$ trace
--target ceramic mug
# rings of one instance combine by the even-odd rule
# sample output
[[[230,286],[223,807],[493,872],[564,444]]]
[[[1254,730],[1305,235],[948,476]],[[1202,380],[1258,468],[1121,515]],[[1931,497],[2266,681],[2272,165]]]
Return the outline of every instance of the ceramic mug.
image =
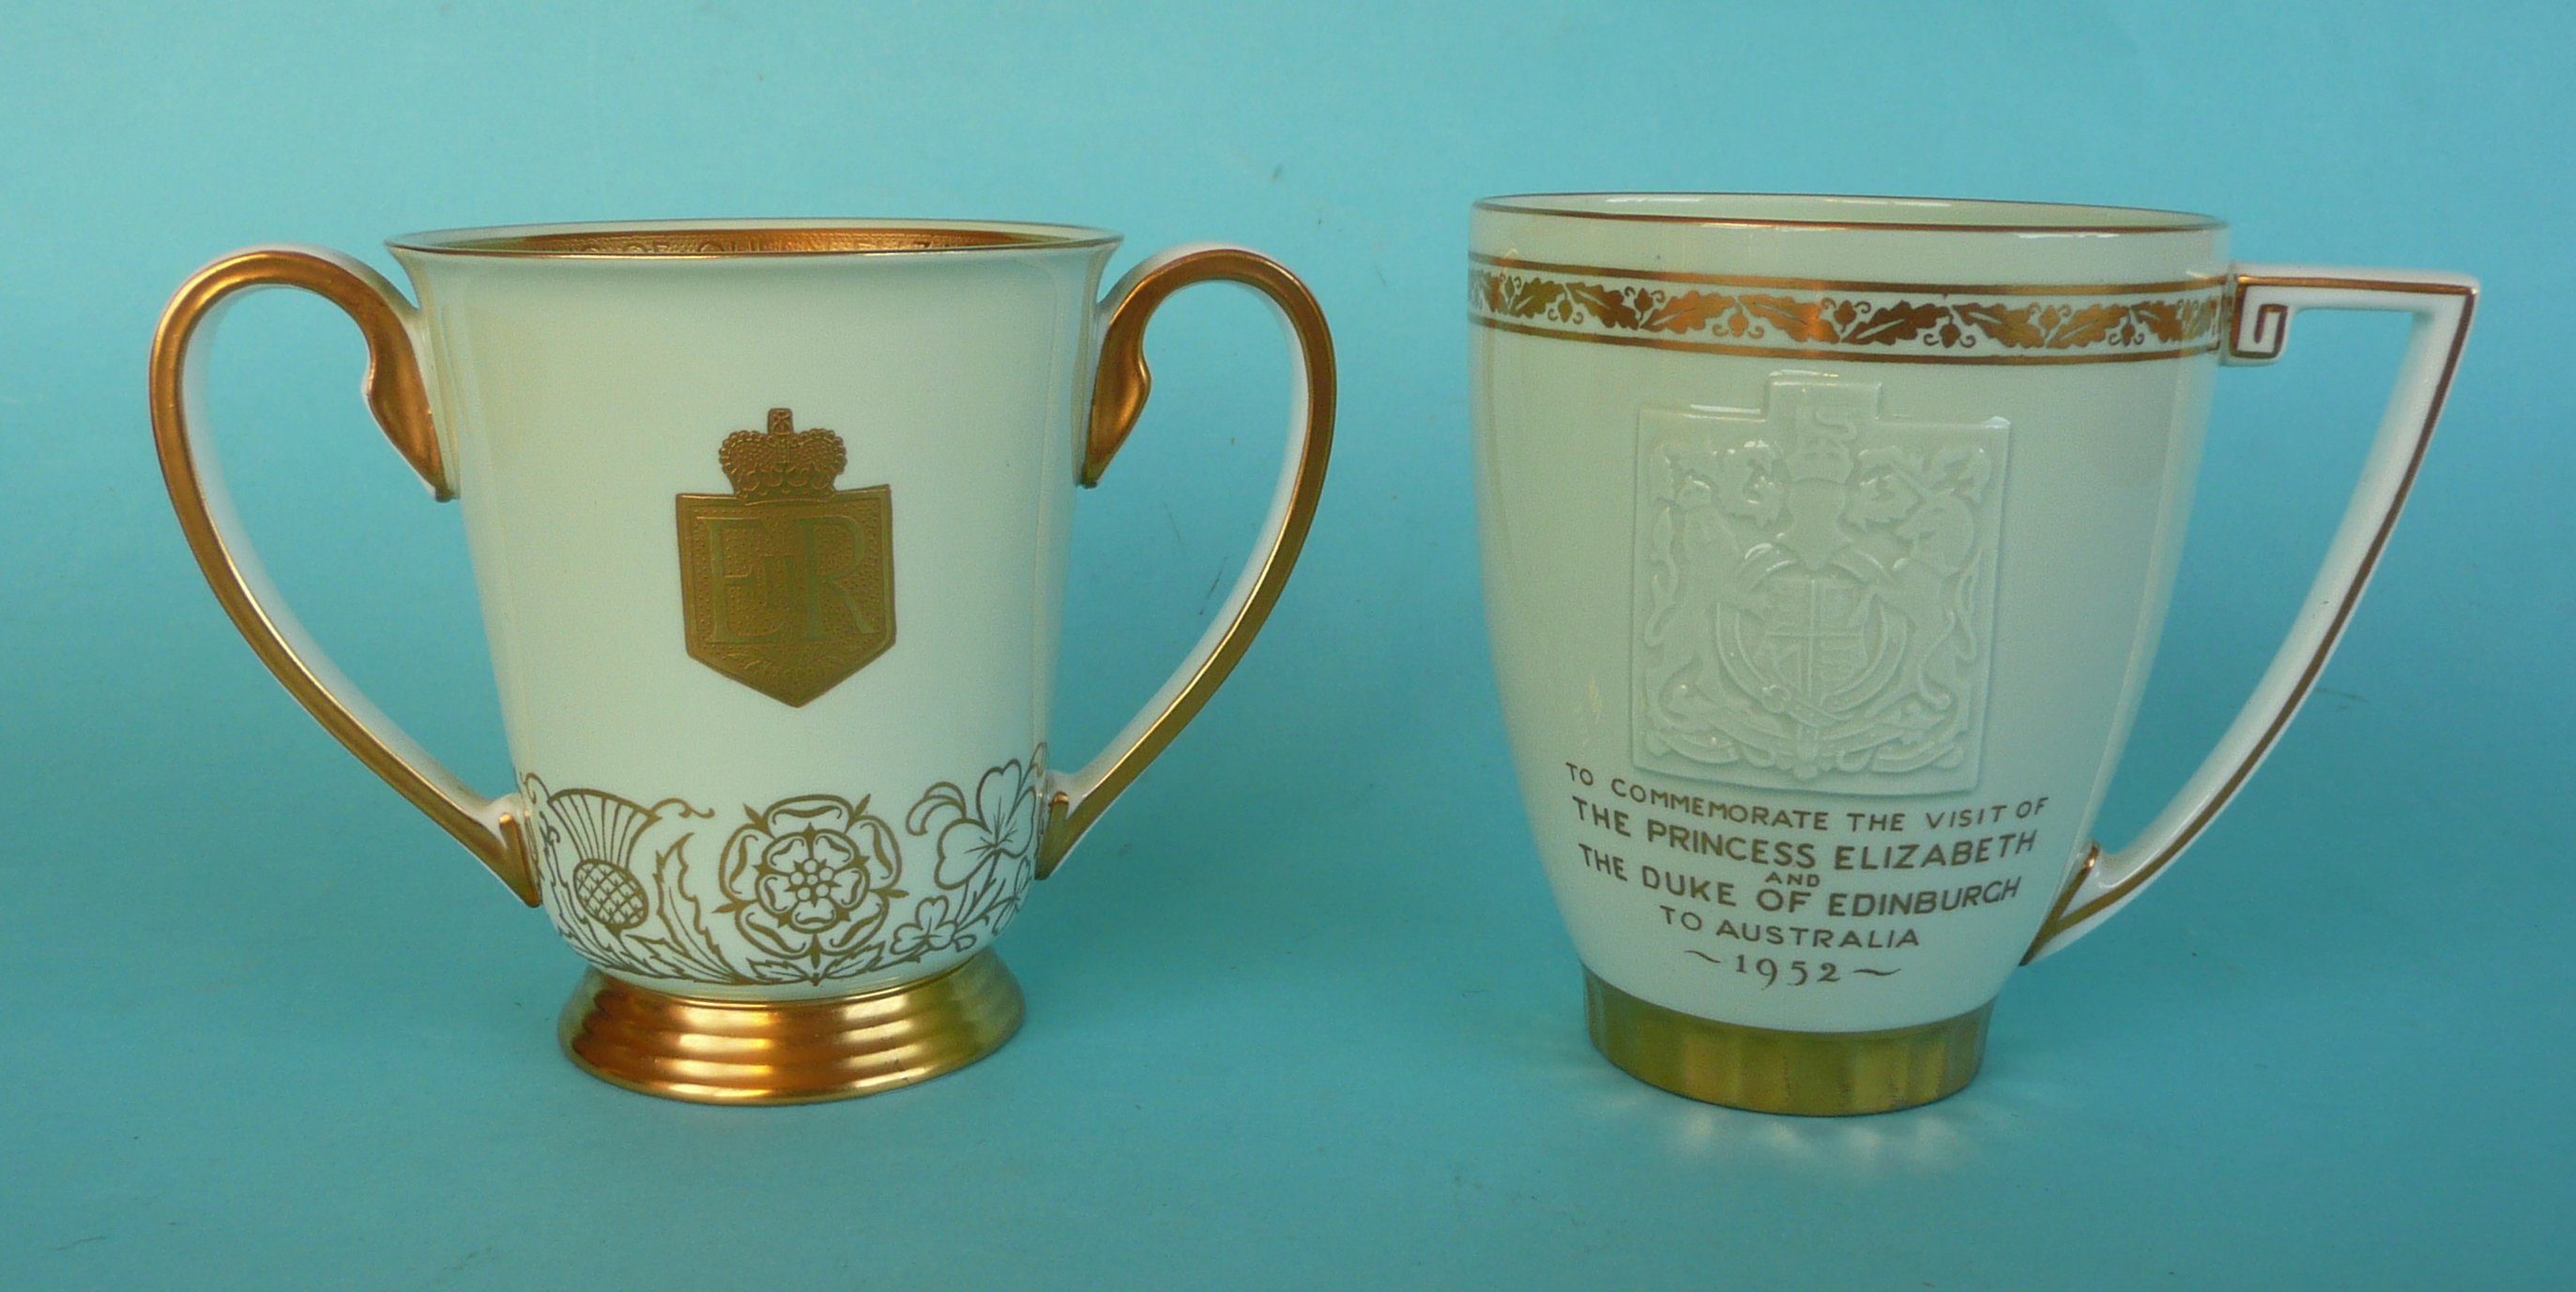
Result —
[[[2028,204],[1791,196],[1599,194],[1493,198],[1472,213],[1473,410],[1481,549],[1494,657],[1517,772],[1543,863],[1586,969],[1589,1031],[1608,1059],[1649,1083],[1707,1101],[1787,1113],[1854,1114],[1921,1104],[1963,1088],[1980,1064],[1990,1006],[2010,970],[2078,939],[2161,874],[2243,784],[2309,690],[2354,607],[2415,475],[2467,333],[2477,286],[2459,275],[2231,264],[2223,223],[2167,212]],[[2416,319],[2394,396],[2312,594],[2250,701],[2174,802],[2126,847],[2103,849],[2089,835],[2149,672],[2180,554],[2216,367],[2275,360],[2300,309],[2394,310]]]
[[[358,757],[463,843],[595,966],[562,1016],[562,1044],[582,1068],[630,1089],[705,1102],[782,1103],[860,1095],[952,1071],[999,1046],[1019,1024],[1022,997],[989,945],[1090,823],[1202,706],[1250,643],[1290,573],[1322,486],[1334,413],[1334,363],[1325,321],[1305,286],[1277,263],[1239,247],[1184,246],[1146,260],[1096,304],[1115,234],[1035,223],[835,221],[601,224],[430,232],[389,243],[419,293],[418,307],[363,264],[325,250],[262,247],[217,260],[182,286],[161,323],[150,368],[155,435],[170,493],[200,566],[236,625],[291,693]],[[267,580],[234,517],[192,401],[200,343],[225,300],[270,285],[313,290],[351,314],[371,346],[366,397],[385,433],[439,499],[460,498],[518,786],[494,799],[471,790],[368,704],[303,632]],[[1191,656],[1106,750],[1075,772],[1052,767],[1047,743],[1074,486],[1095,484],[1140,414],[1150,384],[1140,339],[1157,305],[1181,286],[1215,279],[1250,286],[1277,307],[1295,354],[1295,401],[1286,466],[1252,560]]]

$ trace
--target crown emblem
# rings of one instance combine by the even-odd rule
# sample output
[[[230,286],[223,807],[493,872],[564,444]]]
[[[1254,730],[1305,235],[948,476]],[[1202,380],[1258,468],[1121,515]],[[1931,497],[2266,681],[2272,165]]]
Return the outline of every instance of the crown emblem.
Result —
[[[796,431],[790,408],[771,408],[765,431],[739,430],[723,437],[715,453],[731,494],[679,494],[675,500],[687,654],[724,676],[790,706],[802,706],[828,691],[891,648],[895,640],[892,499],[888,483],[843,491],[834,485],[850,456],[839,436],[823,427]]]
[[[845,446],[833,431],[819,427],[795,432],[789,408],[769,409],[766,433],[739,429],[724,440],[718,451],[719,464],[740,501],[757,501],[793,498],[830,498],[835,494],[834,482],[848,462]]]

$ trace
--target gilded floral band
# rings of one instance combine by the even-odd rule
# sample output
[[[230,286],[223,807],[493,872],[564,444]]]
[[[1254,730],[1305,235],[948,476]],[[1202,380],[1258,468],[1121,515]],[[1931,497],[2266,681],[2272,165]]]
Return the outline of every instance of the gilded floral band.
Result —
[[[730,986],[818,984],[971,953],[990,941],[1015,914],[1033,877],[1043,746],[1030,757],[986,769],[970,791],[958,781],[935,783],[903,812],[901,830],[879,814],[871,796],[802,795],[727,816],[673,798],[647,804],[596,789],[551,789],[534,774],[524,778],[539,883],[558,930],[583,956],[605,969],[654,978]]]
[[[2130,285],[1978,286],[1741,279],[1535,263],[1472,255],[1469,304],[1474,323],[1499,330],[1569,340],[1719,354],[1917,363],[2058,364],[2170,359],[2214,352],[2222,339],[2226,280]]]

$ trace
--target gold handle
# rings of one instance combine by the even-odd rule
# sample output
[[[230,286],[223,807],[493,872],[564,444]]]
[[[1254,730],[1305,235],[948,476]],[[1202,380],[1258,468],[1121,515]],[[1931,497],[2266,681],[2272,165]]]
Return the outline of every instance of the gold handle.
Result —
[[[442,502],[453,495],[407,323],[412,308],[382,276],[351,258],[320,249],[273,247],[238,252],[201,269],[175,294],[156,331],[150,369],[151,412],[158,455],[178,519],[202,572],[234,624],[267,667],[314,718],[367,766],[467,847],[527,905],[539,904],[516,799],[481,797],[391,723],[333,665],[278,596],[238,523],[212,451],[193,416],[201,383],[196,342],[235,294],[268,287],[300,287],[334,303],[353,319],[368,343],[370,360],[363,393],[385,435]]]
[[[1263,295],[1279,312],[1293,339],[1301,373],[1291,447],[1260,548],[1213,625],[1168,682],[1100,756],[1073,775],[1049,774],[1047,821],[1035,873],[1042,879],[1051,874],[1081,835],[1202,708],[1248,648],[1286,584],[1311,524],[1325,476],[1335,411],[1336,376],[1331,337],[1320,307],[1300,279],[1278,263],[1246,248],[1198,245],[1168,250],[1136,266],[1116,288],[1101,336],[1100,356],[1080,483],[1094,487],[1134,427],[1150,393],[1151,377],[1141,348],[1148,321],[1162,302],[1184,286],[1213,280],[1241,284]]]

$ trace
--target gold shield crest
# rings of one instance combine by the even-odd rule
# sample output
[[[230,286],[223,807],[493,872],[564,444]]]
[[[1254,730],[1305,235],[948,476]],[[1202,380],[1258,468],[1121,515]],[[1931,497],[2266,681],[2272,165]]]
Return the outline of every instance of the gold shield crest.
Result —
[[[724,439],[717,456],[733,494],[682,494],[676,500],[687,651],[716,672],[794,707],[809,703],[884,653],[895,641],[890,485],[843,491],[833,487],[848,458],[840,437],[825,428],[794,431],[790,409],[770,409],[767,432],[738,431]]]

